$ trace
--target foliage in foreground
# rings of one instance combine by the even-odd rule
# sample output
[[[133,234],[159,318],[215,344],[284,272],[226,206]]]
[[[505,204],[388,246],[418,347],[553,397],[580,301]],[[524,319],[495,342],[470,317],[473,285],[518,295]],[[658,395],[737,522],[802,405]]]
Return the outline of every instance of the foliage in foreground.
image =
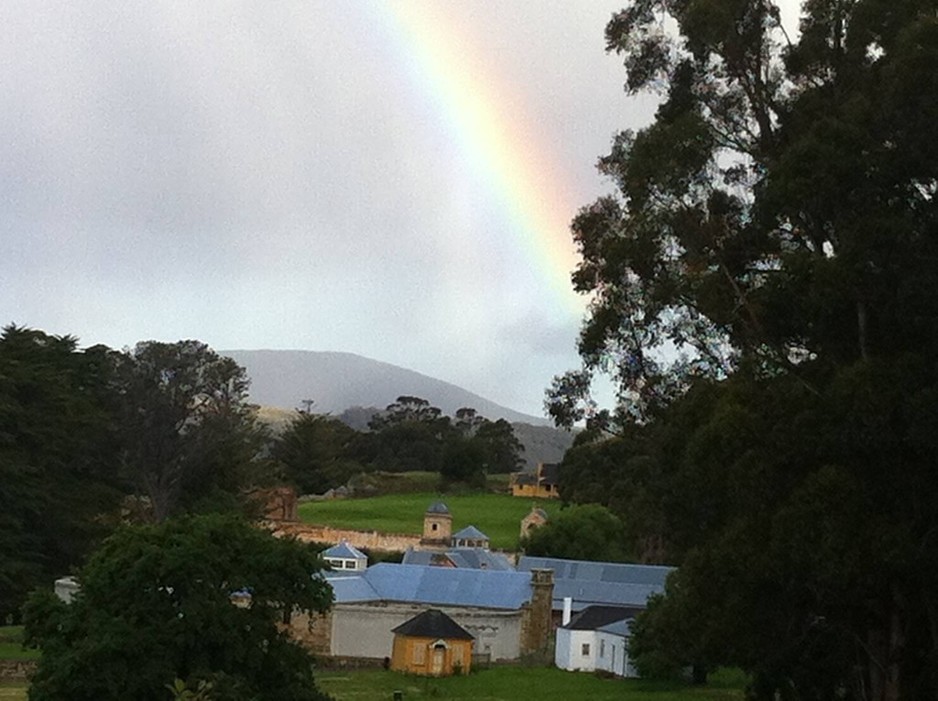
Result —
[[[297,610],[323,611],[332,604],[332,591],[323,580],[312,575],[322,566],[317,555],[301,543],[279,539],[232,516],[212,515],[166,521],[156,525],[129,527],[119,530],[92,556],[80,575],[81,590],[72,604],[64,604],[50,593],[38,592],[30,598],[25,613],[27,642],[42,648],[42,657],[30,690],[30,701],[122,701],[126,699],[164,701],[178,678],[195,691],[203,681],[211,688],[213,697],[230,701],[320,701],[326,698],[314,686],[311,657],[277,628],[285,613]],[[237,605],[231,601],[234,592],[250,592],[250,606]]]
[[[813,0],[802,4],[799,36],[787,35],[778,4],[769,0],[634,0],[606,25],[607,47],[625,60],[628,92],[656,91],[663,99],[651,125],[619,134],[599,166],[618,190],[580,211],[572,228],[582,258],[573,285],[594,297],[579,340],[583,369],[557,378],[548,402],[552,415],[563,424],[592,413],[592,428],[616,431],[620,438],[582,448],[566,462],[564,497],[599,499],[622,514],[630,538],[646,558],[680,563],[664,598],[649,608],[632,634],[639,663],[653,655],[661,667],[738,665],[752,674],[751,694],[758,699],[932,699],[938,697],[938,439],[938,144],[933,136],[938,117],[938,22],[934,0]],[[612,414],[595,413],[588,394],[592,372],[611,371],[619,386],[619,405]]]
[[[76,338],[51,336],[42,332],[10,325],[0,333],[0,505],[0,620],[16,616],[29,591],[75,568],[120,519],[121,498],[135,493],[140,510],[123,516],[160,519],[188,511],[239,507],[240,491],[261,478],[258,468],[263,434],[247,401],[247,380],[244,370],[196,340],[173,343],[144,342],[123,353],[100,346],[80,350]]]

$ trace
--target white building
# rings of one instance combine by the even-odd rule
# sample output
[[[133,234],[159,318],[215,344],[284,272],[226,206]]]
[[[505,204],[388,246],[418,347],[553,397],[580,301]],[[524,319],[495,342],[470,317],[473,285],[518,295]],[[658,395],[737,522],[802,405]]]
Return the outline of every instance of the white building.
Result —
[[[558,668],[570,671],[605,671],[621,677],[634,677],[638,676],[628,656],[629,627],[636,613],[636,609],[606,606],[589,606],[569,618],[569,604],[565,609],[565,623],[556,630],[555,664]]]
[[[321,557],[326,562],[336,571],[362,571],[366,569],[368,560],[366,555],[344,540],[339,544],[331,547],[321,553]]]

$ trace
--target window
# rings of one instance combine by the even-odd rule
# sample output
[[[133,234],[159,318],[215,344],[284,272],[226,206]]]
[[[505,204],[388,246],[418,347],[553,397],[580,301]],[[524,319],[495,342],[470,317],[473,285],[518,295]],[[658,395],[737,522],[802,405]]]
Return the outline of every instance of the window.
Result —
[[[413,643],[412,650],[412,659],[415,664],[423,664],[425,660],[425,643]]]
[[[590,644],[588,643],[584,643],[581,647],[581,652],[582,656],[589,656],[590,654]]]
[[[463,648],[459,645],[453,646],[452,659],[453,664],[461,666],[464,664],[463,655]]]
[[[605,654],[605,640],[601,640],[600,643],[600,647],[599,656],[600,658],[604,658]]]
[[[438,524],[434,523],[431,525],[431,529],[432,531],[436,531],[438,528]]]
[[[355,569],[357,563],[353,560],[347,560],[343,562],[346,569]]]

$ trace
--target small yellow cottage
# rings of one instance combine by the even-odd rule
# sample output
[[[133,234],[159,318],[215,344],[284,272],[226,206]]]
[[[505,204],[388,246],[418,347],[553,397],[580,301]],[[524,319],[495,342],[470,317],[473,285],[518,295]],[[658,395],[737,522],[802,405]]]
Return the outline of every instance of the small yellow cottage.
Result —
[[[435,676],[446,676],[454,674],[467,674],[470,670],[473,641],[474,637],[443,612],[436,609],[428,609],[392,630],[394,634],[391,662],[391,669],[420,675]]]

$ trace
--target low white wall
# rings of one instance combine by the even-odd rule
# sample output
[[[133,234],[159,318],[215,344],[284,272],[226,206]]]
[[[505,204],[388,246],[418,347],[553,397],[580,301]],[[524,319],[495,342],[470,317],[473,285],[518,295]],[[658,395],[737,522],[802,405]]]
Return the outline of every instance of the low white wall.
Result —
[[[430,607],[429,606],[378,602],[357,604],[338,604],[333,609],[331,654],[337,656],[379,658],[390,657],[393,644],[393,629]],[[443,607],[436,607],[443,611],[475,637],[473,648],[474,654],[488,653],[492,660],[514,660],[520,656],[521,612]]]

